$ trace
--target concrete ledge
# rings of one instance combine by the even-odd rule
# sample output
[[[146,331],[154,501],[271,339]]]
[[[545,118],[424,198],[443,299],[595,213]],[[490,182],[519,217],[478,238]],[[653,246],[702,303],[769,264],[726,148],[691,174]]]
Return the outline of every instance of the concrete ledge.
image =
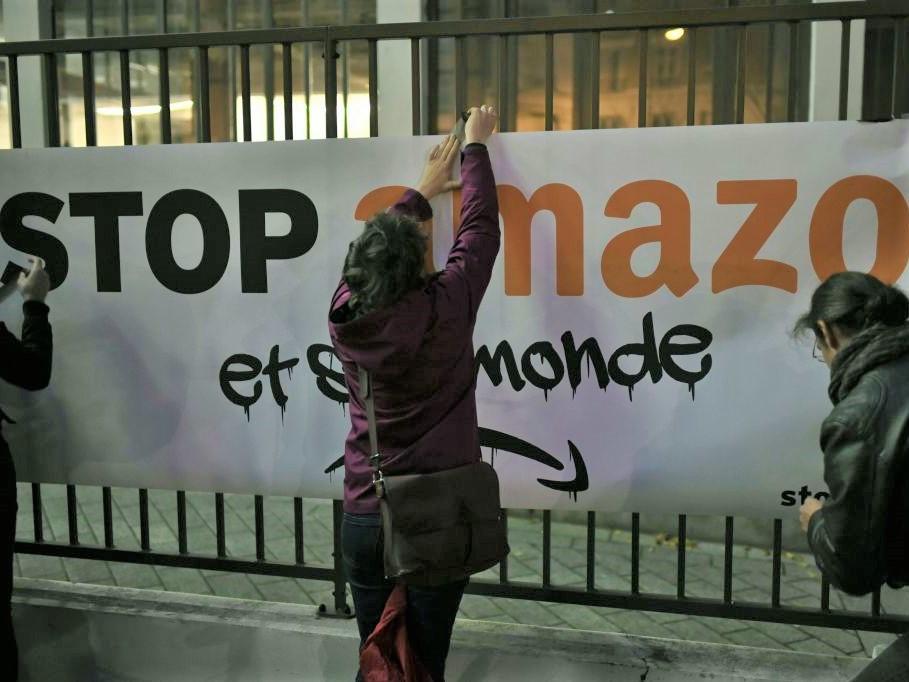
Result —
[[[312,606],[17,578],[13,598],[14,617],[23,658],[23,680],[195,680],[352,680],[356,670],[357,631],[354,621],[320,618]],[[527,680],[643,680],[658,682],[698,680],[850,680],[868,660],[723,645],[468,620],[457,621],[447,679],[460,682]]]

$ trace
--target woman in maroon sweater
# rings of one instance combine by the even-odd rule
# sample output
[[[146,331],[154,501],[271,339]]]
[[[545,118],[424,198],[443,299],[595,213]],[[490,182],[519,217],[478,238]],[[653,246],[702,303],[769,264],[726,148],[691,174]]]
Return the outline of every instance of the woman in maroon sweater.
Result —
[[[341,360],[350,397],[351,429],[346,441],[342,551],[355,606],[362,644],[376,626],[394,585],[384,577],[378,500],[372,486],[367,422],[358,391],[358,365],[370,371],[373,381],[382,469],[387,474],[428,473],[457,467],[480,459],[475,396],[473,334],[478,308],[489,282],[501,239],[495,183],[485,143],[497,123],[493,107],[473,108],[465,126],[465,145],[461,155],[462,223],[443,271],[427,274],[423,264],[427,240],[417,223],[432,217],[428,200],[459,185],[449,179],[461,144],[452,136],[433,150],[417,189],[408,191],[388,213],[375,216],[349,248],[342,280],[331,302],[329,329],[336,353]],[[436,682],[442,680],[453,625],[466,581],[431,589],[407,589],[407,623],[411,641],[421,661]]]

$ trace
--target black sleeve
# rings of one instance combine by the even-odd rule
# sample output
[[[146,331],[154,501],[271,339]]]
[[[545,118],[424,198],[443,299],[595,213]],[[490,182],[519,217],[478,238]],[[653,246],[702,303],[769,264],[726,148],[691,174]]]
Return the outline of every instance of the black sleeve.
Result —
[[[822,573],[836,588],[853,595],[867,594],[881,585],[884,578],[884,563],[883,556],[884,530],[881,515],[874,507],[882,501],[874,499],[874,493],[878,448],[874,438],[874,429],[862,428],[853,420],[827,419],[822,430],[821,441],[824,457],[824,476],[830,495],[821,509],[812,516],[808,530],[808,541],[818,566]]]
[[[0,378],[16,386],[29,390],[37,390],[45,388],[50,382],[52,362],[52,331],[48,318],[49,308],[43,303],[35,301],[26,301],[23,306],[24,316],[21,342],[0,322]]]

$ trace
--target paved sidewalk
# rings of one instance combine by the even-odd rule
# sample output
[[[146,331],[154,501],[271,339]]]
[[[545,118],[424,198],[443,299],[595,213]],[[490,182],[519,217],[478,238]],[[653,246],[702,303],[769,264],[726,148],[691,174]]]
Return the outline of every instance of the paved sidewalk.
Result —
[[[853,656],[869,656],[876,645],[890,643],[894,636],[843,630],[613,609],[466,595],[460,613],[470,619],[560,627]],[[15,574],[28,577],[306,604],[331,603],[331,586],[326,582],[210,571],[22,555],[16,557]],[[554,585],[584,587],[586,579],[586,527],[559,522],[555,513],[552,526],[552,581]],[[641,535],[640,591],[676,595],[677,542],[671,535]],[[509,579],[540,584],[542,559],[542,520],[536,516],[509,519],[510,543]],[[733,599],[770,603],[772,557],[768,548],[736,546],[734,556]],[[596,529],[597,588],[630,590],[630,534],[624,530]],[[688,542],[686,591],[690,596],[722,597],[723,581],[723,544]],[[785,552],[782,564],[781,602],[785,605],[816,607],[820,598],[820,577],[810,556]],[[255,558],[253,496],[225,495],[226,550],[231,557]],[[267,498],[265,504],[266,555],[269,560],[294,561],[293,502],[290,498]],[[331,502],[307,499],[304,504],[305,562],[320,565],[331,565]],[[190,552],[212,554],[216,552],[214,494],[187,493],[187,525]],[[177,552],[176,495],[169,491],[149,491],[150,542],[154,550]],[[139,548],[138,493],[134,490],[113,489],[114,535],[118,548]],[[79,487],[79,535],[83,544],[103,544],[102,490]],[[43,485],[44,533],[47,540],[68,538],[65,487]],[[30,540],[32,527],[30,486],[19,484],[19,539]],[[885,590],[881,599],[884,612],[909,613],[909,593]],[[831,609],[869,610],[871,598],[855,598],[831,591]],[[497,579],[497,568],[489,575]]]

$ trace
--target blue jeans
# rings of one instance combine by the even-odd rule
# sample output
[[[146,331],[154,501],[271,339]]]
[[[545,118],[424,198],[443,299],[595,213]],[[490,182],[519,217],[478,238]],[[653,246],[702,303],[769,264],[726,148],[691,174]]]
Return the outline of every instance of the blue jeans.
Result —
[[[352,593],[361,643],[361,648],[378,623],[387,600],[396,584],[384,578],[383,547],[381,521],[378,514],[345,514],[342,526],[342,552],[345,569]],[[435,682],[444,682],[445,662],[448,654],[453,626],[467,580],[432,588],[408,587],[406,621],[409,638],[416,654]],[[363,679],[358,673],[357,680]]]

